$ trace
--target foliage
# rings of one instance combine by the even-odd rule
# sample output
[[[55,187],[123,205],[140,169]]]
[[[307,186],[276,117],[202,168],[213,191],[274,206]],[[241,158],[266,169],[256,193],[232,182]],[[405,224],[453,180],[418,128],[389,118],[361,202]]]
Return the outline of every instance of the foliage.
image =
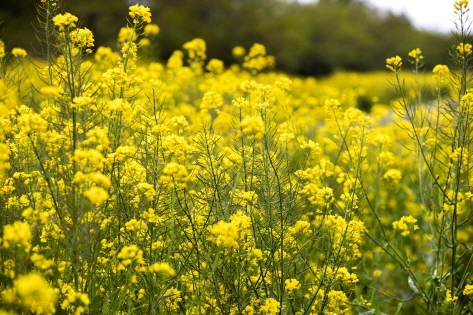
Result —
[[[382,70],[385,56],[392,54],[401,54],[413,47],[419,47],[426,52],[426,66],[431,69],[437,64],[447,62],[448,55],[442,47],[454,44],[453,36],[417,31],[405,17],[381,13],[364,5],[362,1],[320,1],[316,3],[303,4],[279,0],[198,0],[155,0],[147,2],[151,7],[154,19],[162,29],[156,46],[150,56],[154,60],[167,60],[182,44],[195,38],[203,38],[207,44],[209,55],[223,61],[228,66],[236,61],[230,54],[234,46],[239,45],[248,49],[256,42],[263,44],[278,59],[277,68],[285,72],[303,75],[319,76],[342,70],[355,71]],[[65,5],[81,19],[81,26],[93,30],[97,45],[112,47],[116,46],[115,36],[125,22],[122,12],[126,11],[126,1],[107,0],[97,1],[77,1],[65,0]],[[34,1],[3,0],[0,4],[0,16],[5,22],[3,26],[9,30],[7,44],[31,49],[35,40],[31,31],[31,24],[38,25],[33,8]]]
[[[38,6],[41,59],[28,60],[26,51],[20,48],[8,50],[0,40],[0,314],[367,314],[419,313],[424,314],[465,314],[473,310],[472,245],[471,140],[471,47],[466,20],[468,1],[455,2],[459,44],[451,50],[452,66],[436,65],[431,75],[422,75],[423,53],[417,48],[408,53],[414,72],[404,73],[406,60],[398,56],[386,59],[398,96],[387,105],[378,103],[385,92],[383,72],[365,76],[343,73],[325,81],[287,76],[273,71],[274,57],[267,55],[265,46],[256,43],[246,52],[242,47],[233,49],[241,64],[226,68],[221,60],[207,58],[207,43],[200,37],[186,42],[163,64],[138,58],[148,51],[160,28],[152,23],[150,9],[141,5],[130,6],[126,25],[117,33],[118,51],[101,46],[96,49],[93,33],[74,15],[63,11],[59,0],[43,0]],[[370,101],[370,114],[357,109],[363,100]]]

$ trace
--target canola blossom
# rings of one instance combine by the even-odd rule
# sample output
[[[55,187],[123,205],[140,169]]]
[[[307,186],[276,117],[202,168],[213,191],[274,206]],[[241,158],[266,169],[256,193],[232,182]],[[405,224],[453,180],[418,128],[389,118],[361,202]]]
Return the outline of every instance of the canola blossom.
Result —
[[[78,17],[61,11],[60,1],[40,0],[39,16],[48,19],[54,43],[44,63],[30,63],[25,49],[9,48],[0,40],[0,274],[0,314],[291,314],[304,315],[327,314],[464,314],[473,309],[472,220],[473,97],[469,69],[473,56],[466,34],[449,51],[455,62],[423,71],[424,52],[419,48],[386,59],[387,72],[370,74],[340,73],[324,79],[294,77],[273,71],[276,61],[259,42],[247,48],[236,44],[231,53],[237,62],[230,67],[214,57],[202,38],[191,39],[162,63],[144,58],[160,32],[159,26],[151,23],[151,9],[139,4],[129,7],[128,23],[119,30],[116,47],[95,47],[93,30],[81,27]],[[468,0],[455,1],[454,11],[461,24],[469,9]],[[391,82],[398,95],[386,97]]]

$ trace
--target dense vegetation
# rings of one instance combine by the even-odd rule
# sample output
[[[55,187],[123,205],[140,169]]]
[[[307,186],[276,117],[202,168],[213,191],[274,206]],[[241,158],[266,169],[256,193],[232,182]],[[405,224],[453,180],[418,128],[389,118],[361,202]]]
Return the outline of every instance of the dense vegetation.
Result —
[[[468,0],[455,1],[453,13],[458,27],[455,46],[445,48],[452,62],[426,69],[427,55],[418,47],[384,60],[389,71],[367,74],[339,73],[323,80],[297,77],[274,71],[274,59],[259,42],[247,50],[238,46],[231,50],[240,63],[226,68],[222,60],[207,57],[207,43],[199,37],[185,42],[164,62],[151,62],[142,56],[149,56],[159,31],[148,8],[138,4],[128,7],[128,22],[117,34],[118,49],[96,45],[93,32],[82,27],[76,15],[63,11],[60,0],[42,0],[37,3],[39,53],[30,59],[26,50],[0,42],[0,315],[39,314],[203,314],[207,315],[432,314],[464,315],[473,313],[473,79],[472,75],[473,47],[469,41]],[[386,84],[396,93],[391,99],[385,97]]]
[[[277,58],[277,68],[288,73],[307,75],[319,75],[341,70],[369,71],[383,68],[385,56],[392,54],[401,54],[413,47],[419,47],[425,50],[427,68],[431,68],[437,64],[447,62],[448,55],[444,48],[454,44],[452,36],[437,34],[416,30],[406,18],[390,14],[383,15],[355,0],[323,0],[315,4],[301,4],[280,0],[179,0],[152,0],[145,2],[150,5],[154,20],[160,26],[161,30],[152,58],[166,61],[175,49],[179,49],[183,43],[198,37],[206,40],[209,57],[221,59],[228,66],[236,61],[231,55],[232,48],[238,44],[248,49],[255,42],[265,45],[270,53]],[[128,5],[126,1],[108,0],[96,1],[76,0],[65,0],[64,5],[81,19],[81,26],[93,30],[97,47],[101,45],[112,47],[116,47],[116,34],[126,21],[123,15]],[[37,25],[36,13],[33,7],[35,0],[1,0],[0,5],[0,14],[6,34],[5,40],[9,45],[22,47],[32,52],[32,44],[38,49],[31,25]]]

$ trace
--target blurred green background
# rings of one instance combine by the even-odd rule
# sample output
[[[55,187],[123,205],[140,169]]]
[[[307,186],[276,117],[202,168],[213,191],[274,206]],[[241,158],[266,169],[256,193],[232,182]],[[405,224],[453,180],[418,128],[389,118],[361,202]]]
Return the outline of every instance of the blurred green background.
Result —
[[[153,0],[141,1],[119,0],[63,0],[64,10],[81,18],[81,26],[91,29],[94,33],[97,47],[102,46],[117,47],[116,37],[120,28],[125,26],[129,6],[138,2],[151,8],[153,22],[159,25],[161,31],[157,38],[158,49],[152,59],[166,60],[175,49],[181,49],[183,43],[197,37],[203,38],[207,43],[208,57],[224,60],[227,65],[236,62],[230,53],[234,46],[241,45],[247,49],[255,42],[265,44],[268,54],[275,55],[277,69],[294,74],[319,76],[342,70],[355,71],[371,71],[385,68],[385,58],[396,55],[406,56],[408,51],[418,47],[424,51],[426,69],[430,70],[438,63],[447,63],[448,53],[444,47],[450,47],[456,42],[453,35],[438,34],[416,30],[405,17],[382,13],[368,7],[360,0],[320,0],[316,3],[304,4],[287,0]],[[33,54],[37,43],[33,26],[37,23],[35,5],[41,0],[0,0],[1,35],[8,48],[23,47]]]

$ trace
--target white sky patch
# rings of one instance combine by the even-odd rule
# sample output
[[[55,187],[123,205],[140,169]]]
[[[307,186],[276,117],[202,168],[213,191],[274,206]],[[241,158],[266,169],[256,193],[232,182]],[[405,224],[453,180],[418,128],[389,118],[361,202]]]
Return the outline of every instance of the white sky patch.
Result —
[[[390,11],[396,14],[401,14],[406,16],[412,22],[415,27],[419,29],[443,33],[449,33],[455,29],[453,21],[455,17],[453,12],[454,10],[453,5],[456,0],[363,0],[365,4],[378,9],[383,12]],[[317,0],[291,0],[303,3],[317,2]],[[469,13],[469,17],[472,18],[473,10]]]
[[[455,1],[451,0],[365,0],[366,3],[383,11],[387,10],[397,14],[402,14],[409,18],[416,28],[437,32],[448,33],[454,29],[454,23],[451,21],[455,18],[453,5]]]

